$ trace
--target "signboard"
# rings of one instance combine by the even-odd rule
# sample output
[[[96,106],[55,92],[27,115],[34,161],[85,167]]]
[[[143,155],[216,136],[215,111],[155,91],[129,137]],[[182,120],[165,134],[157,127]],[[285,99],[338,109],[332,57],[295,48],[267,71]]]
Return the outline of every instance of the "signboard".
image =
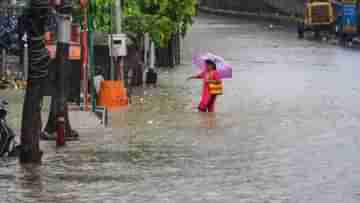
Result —
[[[112,34],[114,35],[109,35],[108,41],[109,51],[110,52],[110,56],[126,56],[127,54],[126,36],[125,34]]]

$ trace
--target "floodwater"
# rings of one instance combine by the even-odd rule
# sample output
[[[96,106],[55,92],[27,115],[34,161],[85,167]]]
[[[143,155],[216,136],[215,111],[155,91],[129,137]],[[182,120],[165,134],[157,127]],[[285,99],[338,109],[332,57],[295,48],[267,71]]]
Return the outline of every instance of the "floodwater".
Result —
[[[184,65],[172,70],[162,71],[158,88],[138,89],[129,109],[111,113],[110,127],[106,129],[81,129],[81,141],[68,144],[65,148],[56,149],[53,143],[41,143],[45,154],[42,166],[20,166],[15,160],[3,160],[0,167],[0,202],[138,202],[171,203],[199,202],[271,203],[360,203],[360,141],[359,137],[360,123],[360,70],[356,61],[359,55],[359,50],[342,48],[328,43],[297,39],[295,32],[282,26],[269,27],[269,23],[208,15],[200,15],[191,32],[184,41]],[[191,54],[203,51],[210,51],[223,56],[234,65],[234,78],[225,82],[225,94],[219,100],[216,114],[201,114],[196,112],[201,86],[199,81],[186,82],[185,78],[195,71],[191,64]]]

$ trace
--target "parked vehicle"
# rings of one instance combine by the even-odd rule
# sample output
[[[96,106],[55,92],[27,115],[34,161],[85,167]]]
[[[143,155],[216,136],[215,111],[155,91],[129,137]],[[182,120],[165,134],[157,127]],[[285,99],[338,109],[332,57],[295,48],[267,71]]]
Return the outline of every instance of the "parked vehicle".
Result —
[[[359,0],[341,0],[341,1],[335,4],[334,5],[337,15],[336,23],[335,28],[335,34],[344,42],[350,41],[359,34]]]
[[[0,157],[7,156],[16,156],[18,151],[18,147],[15,141],[15,134],[11,128],[8,125],[6,121],[7,112],[6,107],[8,105],[8,101],[0,100]]]
[[[304,38],[304,34],[309,31],[314,32],[316,36],[320,36],[320,32],[329,32],[329,33],[333,32],[334,24],[335,22],[334,11],[331,0],[307,0],[306,4],[305,5],[304,20],[300,21],[298,24],[298,37],[300,38]]]

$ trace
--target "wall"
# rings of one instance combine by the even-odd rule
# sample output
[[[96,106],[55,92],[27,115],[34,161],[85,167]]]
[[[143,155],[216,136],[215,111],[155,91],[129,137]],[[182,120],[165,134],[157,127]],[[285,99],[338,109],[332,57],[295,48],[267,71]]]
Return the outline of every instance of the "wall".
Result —
[[[266,2],[267,3],[273,7],[278,9],[288,14],[302,15],[303,13],[304,6],[305,0],[265,0]]]
[[[281,12],[289,14],[301,15],[302,13],[303,7],[305,0],[202,0],[200,5],[215,9],[233,10],[237,11],[258,12]]]

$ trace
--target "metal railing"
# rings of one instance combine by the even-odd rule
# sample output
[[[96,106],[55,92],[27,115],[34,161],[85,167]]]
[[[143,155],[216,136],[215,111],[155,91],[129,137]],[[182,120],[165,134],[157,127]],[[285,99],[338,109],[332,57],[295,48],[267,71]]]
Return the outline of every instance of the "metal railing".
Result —
[[[15,74],[13,73],[18,74],[19,72],[23,72],[22,67],[20,67],[20,57],[18,56],[6,49],[1,49],[0,47],[0,77],[6,76],[10,73]],[[0,22],[1,23],[9,23],[5,25],[0,25],[0,27],[5,27],[9,29],[17,25],[13,25],[14,18],[15,19],[23,13],[24,7],[22,6],[12,6],[7,4],[0,6],[0,16],[4,22]],[[8,36],[4,35],[1,35],[1,40],[5,41]],[[2,28],[2,32],[6,32],[7,30]]]
[[[21,67],[21,60],[18,52],[17,55],[7,49],[0,49],[0,77],[7,76],[9,73],[18,75],[19,74],[24,75],[23,67]],[[12,29],[17,26],[14,21],[23,13],[24,9],[24,5],[17,5],[13,6],[8,4],[7,2],[3,3],[0,3],[0,18],[2,18],[2,22],[0,22],[0,27],[2,27],[0,32],[8,32],[7,28],[8,29]],[[14,36],[13,30],[10,34],[6,34],[2,33],[0,36],[0,39],[10,47],[8,40],[8,35]],[[17,43],[16,41],[12,43]]]

